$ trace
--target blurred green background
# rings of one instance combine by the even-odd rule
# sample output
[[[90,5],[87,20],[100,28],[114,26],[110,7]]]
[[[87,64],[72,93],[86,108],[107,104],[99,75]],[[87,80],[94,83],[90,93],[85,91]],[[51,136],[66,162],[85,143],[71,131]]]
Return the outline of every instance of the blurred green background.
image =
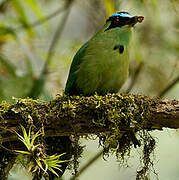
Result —
[[[0,0],[0,101],[5,100],[12,103],[12,96],[17,97],[26,97],[39,98],[46,101],[54,98],[57,93],[62,93],[64,89],[71,62],[78,49],[103,26],[107,17],[117,11],[127,11],[134,15],[143,15],[145,18],[143,23],[134,28],[133,38],[131,46],[130,65],[130,73],[129,78],[121,90],[121,92],[128,92],[142,94],[150,96],[160,96],[167,99],[179,99],[179,17],[179,0],[130,0],[128,1],[120,0],[55,0],[51,1],[47,0]],[[179,158],[178,154],[179,144],[179,133],[175,130],[166,129],[163,131],[156,131],[151,133],[157,138],[158,145],[155,152],[156,163],[154,167],[159,174],[159,179],[166,180],[179,180]],[[97,180],[101,179],[106,180],[131,180],[135,179],[136,170],[139,166],[139,150],[133,150],[131,159],[129,161],[130,168],[120,168],[113,154],[105,162],[101,157],[94,163],[80,176],[80,180]],[[81,167],[101,149],[98,146],[98,141],[88,141],[80,139],[87,147],[81,160]],[[14,167],[9,176],[9,180],[29,179],[28,174],[19,166]],[[62,179],[67,180],[71,175],[68,170]],[[155,179],[156,177],[151,175],[150,179]],[[165,90],[169,87],[168,91]]]

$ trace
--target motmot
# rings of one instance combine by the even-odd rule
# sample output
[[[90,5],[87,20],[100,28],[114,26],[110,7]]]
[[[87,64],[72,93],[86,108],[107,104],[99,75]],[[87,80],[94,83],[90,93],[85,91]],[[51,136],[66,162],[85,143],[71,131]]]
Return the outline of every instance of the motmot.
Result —
[[[118,12],[110,16],[106,21],[106,23],[102,29],[81,47],[74,57],[71,66],[65,90],[65,94],[74,95],[82,95],[87,96],[92,95],[96,93],[99,95],[104,95],[108,93],[117,93],[122,86],[126,80],[128,76],[129,66],[129,52],[132,30],[135,24],[139,22],[140,24],[144,18],[143,16],[133,16],[126,12]]]
[[[126,80],[128,76],[129,66],[129,51],[132,32],[133,27],[137,23],[141,23],[145,17],[141,16],[133,16],[127,12],[117,12],[109,17],[104,25],[101,30],[97,33],[80,48],[74,57],[71,65],[65,89],[64,93],[71,96],[76,95],[90,96],[96,93],[99,95],[104,95],[108,93],[117,93],[120,89]],[[65,151],[66,153],[64,157],[70,159],[71,155],[72,144],[69,136],[63,136],[57,139],[61,142],[61,147],[65,147],[60,151]],[[132,132],[129,132],[129,135],[134,144],[139,145],[139,143]],[[62,175],[68,163],[62,163],[62,173],[58,172]]]

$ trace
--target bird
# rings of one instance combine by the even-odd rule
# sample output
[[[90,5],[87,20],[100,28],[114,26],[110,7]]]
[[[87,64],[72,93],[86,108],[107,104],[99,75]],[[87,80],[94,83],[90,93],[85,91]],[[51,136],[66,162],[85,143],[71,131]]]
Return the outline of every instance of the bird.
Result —
[[[88,41],[80,48],[74,57],[71,65],[65,89],[64,94],[69,96],[78,95],[88,96],[93,95],[96,93],[99,95],[104,95],[108,93],[117,93],[122,86],[126,80],[128,76],[129,66],[129,47],[132,33],[132,29],[137,22],[141,23],[145,17],[141,16],[133,16],[127,12],[120,11],[112,15],[107,19],[105,24],[103,28],[98,32]],[[69,136],[63,136],[58,138],[59,143],[61,143],[62,150],[59,150],[59,152],[66,150],[66,156],[63,158],[70,158],[72,146],[71,140]],[[65,170],[68,163],[62,163],[62,172],[59,172],[61,177]],[[53,179],[51,174],[51,179]]]
[[[80,48],[74,57],[71,65],[65,89],[64,93],[70,95],[79,95],[88,96],[93,95],[96,93],[99,95],[104,95],[108,93],[117,93],[120,89],[126,80],[128,76],[129,66],[129,50],[132,32],[133,27],[137,23],[141,23],[145,17],[141,16],[132,16],[129,12],[120,11],[110,16],[106,21],[106,23],[102,29],[98,32]]]

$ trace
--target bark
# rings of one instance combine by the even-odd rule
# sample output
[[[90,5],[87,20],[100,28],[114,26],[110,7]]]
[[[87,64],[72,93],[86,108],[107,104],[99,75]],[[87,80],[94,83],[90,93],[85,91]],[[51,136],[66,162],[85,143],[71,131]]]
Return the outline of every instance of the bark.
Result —
[[[160,99],[156,100],[154,105],[150,107],[150,117],[147,121],[146,128],[149,124],[150,127],[150,125],[163,128],[163,127],[168,128],[172,128],[176,129],[179,128],[179,100],[163,100]]]

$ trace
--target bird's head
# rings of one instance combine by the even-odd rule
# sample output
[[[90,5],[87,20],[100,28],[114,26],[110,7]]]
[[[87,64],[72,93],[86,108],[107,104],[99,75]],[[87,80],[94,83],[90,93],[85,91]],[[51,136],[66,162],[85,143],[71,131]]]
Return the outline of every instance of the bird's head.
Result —
[[[127,12],[126,12],[120,11],[122,12],[118,12],[110,16],[106,21],[106,22],[108,25],[106,29],[105,30],[105,31],[109,30],[113,28],[119,27],[123,27],[127,26],[128,27],[132,27],[137,23],[139,22],[140,23],[143,21],[144,17],[142,16],[133,16],[131,15]]]

